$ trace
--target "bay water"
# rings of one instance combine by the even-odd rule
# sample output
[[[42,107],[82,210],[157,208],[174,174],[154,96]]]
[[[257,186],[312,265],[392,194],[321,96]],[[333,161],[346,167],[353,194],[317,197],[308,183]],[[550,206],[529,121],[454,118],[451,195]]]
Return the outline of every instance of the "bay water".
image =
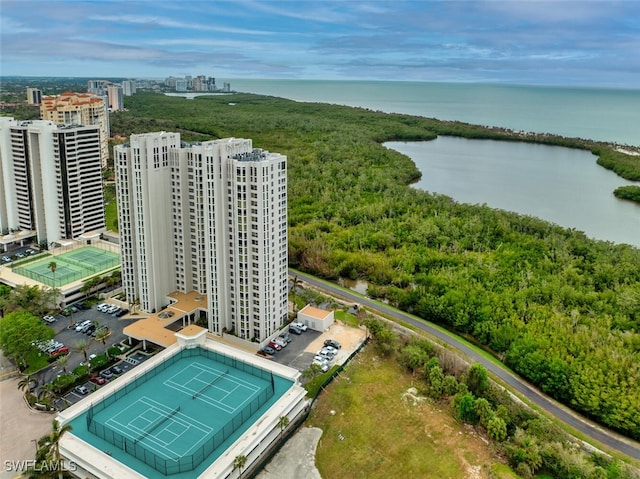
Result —
[[[590,152],[553,146],[486,140],[472,140],[454,137],[440,137],[430,142],[389,142],[384,145],[411,157],[424,176],[413,187],[448,195],[460,202],[478,204],[533,216],[567,227],[583,231],[588,237],[619,243],[625,243],[640,247],[640,205],[616,198],[612,192],[618,186],[634,184],[599,166]]]
[[[390,113],[401,113],[445,120],[456,120],[468,123],[542,133],[551,133],[569,137],[576,137],[629,145],[640,146],[640,89],[629,90],[621,89],[552,87],[512,85],[384,81],[257,80],[233,79],[229,81],[233,90],[275,96],[300,101],[329,103],[360,107]]]
[[[589,152],[539,145],[442,138],[434,141],[387,145],[410,156],[424,175],[417,187],[448,195],[460,202],[476,203],[538,217],[565,227],[577,229],[596,239],[640,246],[640,205],[614,198],[612,191],[618,186],[633,184],[598,166]],[[275,96],[300,101],[338,104],[391,113],[400,113],[526,131],[590,139],[623,145],[640,146],[640,90],[448,83],[364,81],[278,80],[231,79],[232,90]]]

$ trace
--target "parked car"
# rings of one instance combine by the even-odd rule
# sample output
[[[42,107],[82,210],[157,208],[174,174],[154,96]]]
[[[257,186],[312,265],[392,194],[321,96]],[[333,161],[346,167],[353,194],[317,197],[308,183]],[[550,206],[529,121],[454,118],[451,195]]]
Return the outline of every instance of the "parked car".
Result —
[[[297,335],[301,335],[302,334],[302,330],[293,325],[289,325],[289,332]]]
[[[293,340],[288,332],[284,332],[278,337],[280,337],[286,341],[288,343],[289,343]]]
[[[265,353],[269,355],[272,355],[276,353],[276,350],[273,348],[269,346],[266,346],[261,350]]]
[[[83,333],[87,333],[91,328],[95,329],[96,325],[92,322],[88,322],[90,323],[85,324],[80,331]]]
[[[75,327],[75,331],[76,331],[80,332],[81,331],[87,326],[93,323],[92,322],[91,320],[86,320],[82,322]]]
[[[314,357],[314,362],[313,360],[312,364],[315,364],[319,366],[322,372],[327,372],[329,369],[329,365],[327,361],[324,361],[320,359],[315,359]]]
[[[107,382],[105,378],[99,376],[95,376],[97,377],[91,378],[91,382],[92,382],[98,385],[103,385]]]
[[[57,319],[53,316],[51,315],[47,315],[43,317],[43,320],[48,323],[54,323],[56,320]]]
[[[36,252],[35,250],[28,248],[30,249],[25,250],[25,253],[29,255],[35,254]]]
[[[83,331],[85,333],[83,334],[89,335],[89,336],[93,334],[93,333],[96,329],[96,327],[94,324],[90,324],[87,329]]]
[[[67,354],[69,353],[69,349],[67,346],[63,346],[56,349],[52,352],[51,351],[51,356],[54,357],[62,355]]]
[[[17,258],[24,258],[25,256],[25,254],[20,252],[21,253],[18,253],[16,254]]]
[[[325,348],[323,348],[318,354],[323,356],[326,357],[331,360],[336,356],[337,352],[336,350],[329,350]]]
[[[122,374],[124,371],[121,366],[117,365],[115,365],[111,368],[111,372],[117,375]]]
[[[324,346],[331,346],[335,348],[335,349],[339,349],[341,348],[341,344],[337,341],[330,339],[328,339],[324,341]]]
[[[80,385],[75,387],[74,390],[77,394],[83,395],[87,395],[89,391],[88,390],[84,385]]]
[[[108,369],[107,369],[100,372],[100,376],[104,378],[105,379],[110,379],[113,377],[113,373]]]
[[[338,350],[334,347],[329,345],[322,347],[323,351],[326,351],[334,355],[338,353]]]
[[[7,256],[2,256],[2,258],[1,258],[3,262],[11,262],[11,258]]]
[[[268,346],[276,350],[277,351],[279,351],[283,348],[274,341],[270,341],[268,344]]]
[[[302,331],[307,331],[307,326],[301,322],[293,322],[290,324],[296,327]]]
[[[275,338],[273,341],[277,344],[282,348],[286,347],[288,343],[287,342],[287,341],[282,338],[278,337],[279,338]]]
[[[102,312],[105,308],[109,306],[104,303],[99,303],[96,307],[97,310]]]
[[[127,309],[122,309],[116,313],[115,316],[117,317],[121,317],[129,313],[129,310]]]

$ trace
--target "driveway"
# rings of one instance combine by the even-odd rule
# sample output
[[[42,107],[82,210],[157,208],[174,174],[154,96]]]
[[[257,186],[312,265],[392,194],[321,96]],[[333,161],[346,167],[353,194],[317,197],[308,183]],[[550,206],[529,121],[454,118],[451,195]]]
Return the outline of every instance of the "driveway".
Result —
[[[20,378],[13,378],[0,382],[0,479],[10,479],[19,476],[19,472],[14,470],[7,470],[8,466],[16,465],[10,461],[32,460],[35,458],[36,446],[34,442],[51,431],[51,427],[55,414],[36,412],[27,407],[23,399],[23,394],[17,387]]]

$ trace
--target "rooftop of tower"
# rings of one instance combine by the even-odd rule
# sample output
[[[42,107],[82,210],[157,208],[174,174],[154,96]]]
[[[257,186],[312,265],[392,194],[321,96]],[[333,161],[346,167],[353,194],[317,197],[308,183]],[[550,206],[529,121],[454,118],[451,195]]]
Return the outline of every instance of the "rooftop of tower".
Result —
[[[241,161],[261,161],[267,159],[267,153],[269,153],[264,150],[258,149],[254,149],[250,152],[240,153],[232,156],[232,158]]]

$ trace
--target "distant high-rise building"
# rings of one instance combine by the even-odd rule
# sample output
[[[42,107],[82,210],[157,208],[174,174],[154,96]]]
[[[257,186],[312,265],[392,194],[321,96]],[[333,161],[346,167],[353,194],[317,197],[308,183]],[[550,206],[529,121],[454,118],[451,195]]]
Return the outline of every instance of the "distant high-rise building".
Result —
[[[251,140],[230,138],[189,145],[181,143],[179,133],[163,133],[131,135],[129,144],[115,146],[116,186],[118,205],[123,284],[128,300],[138,299],[143,310],[154,312],[167,304],[167,295],[175,291],[186,292],[195,291],[207,295],[209,330],[217,333],[233,330],[241,338],[262,340],[274,333],[287,319],[287,177],[286,156],[252,148]]]
[[[187,80],[183,79],[177,79],[175,82],[175,90],[178,92],[186,92],[188,89],[189,82]]]
[[[36,105],[36,106],[41,104],[42,96],[42,92],[40,89],[36,88],[32,88],[28,87],[26,90],[26,99],[28,104],[31,105]]]
[[[124,109],[124,99],[123,90],[121,86],[117,85],[110,85],[107,89],[108,98],[109,102],[109,108],[113,111],[121,110]]]
[[[107,91],[109,86],[114,84],[107,80],[89,80],[87,83],[87,91],[92,94],[101,97],[107,95]]]
[[[108,157],[109,118],[106,104],[103,99],[87,93],[80,93],[66,92],[57,96],[44,96],[40,108],[40,115],[43,120],[48,120],[58,125],[98,125],[100,129],[101,151],[101,166],[106,168]]]
[[[126,80],[122,82],[122,87],[124,96],[131,96],[135,94],[136,92],[136,82],[132,80]]]
[[[105,230],[105,225],[100,146],[100,133],[98,125],[70,127],[56,125],[52,122],[43,120],[27,121],[16,121],[12,118],[0,117],[0,170],[2,183],[0,189],[0,229],[4,232],[11,229],[33,231],[41,243],[49,243],[66,238],[76,238],[85,233]]]

